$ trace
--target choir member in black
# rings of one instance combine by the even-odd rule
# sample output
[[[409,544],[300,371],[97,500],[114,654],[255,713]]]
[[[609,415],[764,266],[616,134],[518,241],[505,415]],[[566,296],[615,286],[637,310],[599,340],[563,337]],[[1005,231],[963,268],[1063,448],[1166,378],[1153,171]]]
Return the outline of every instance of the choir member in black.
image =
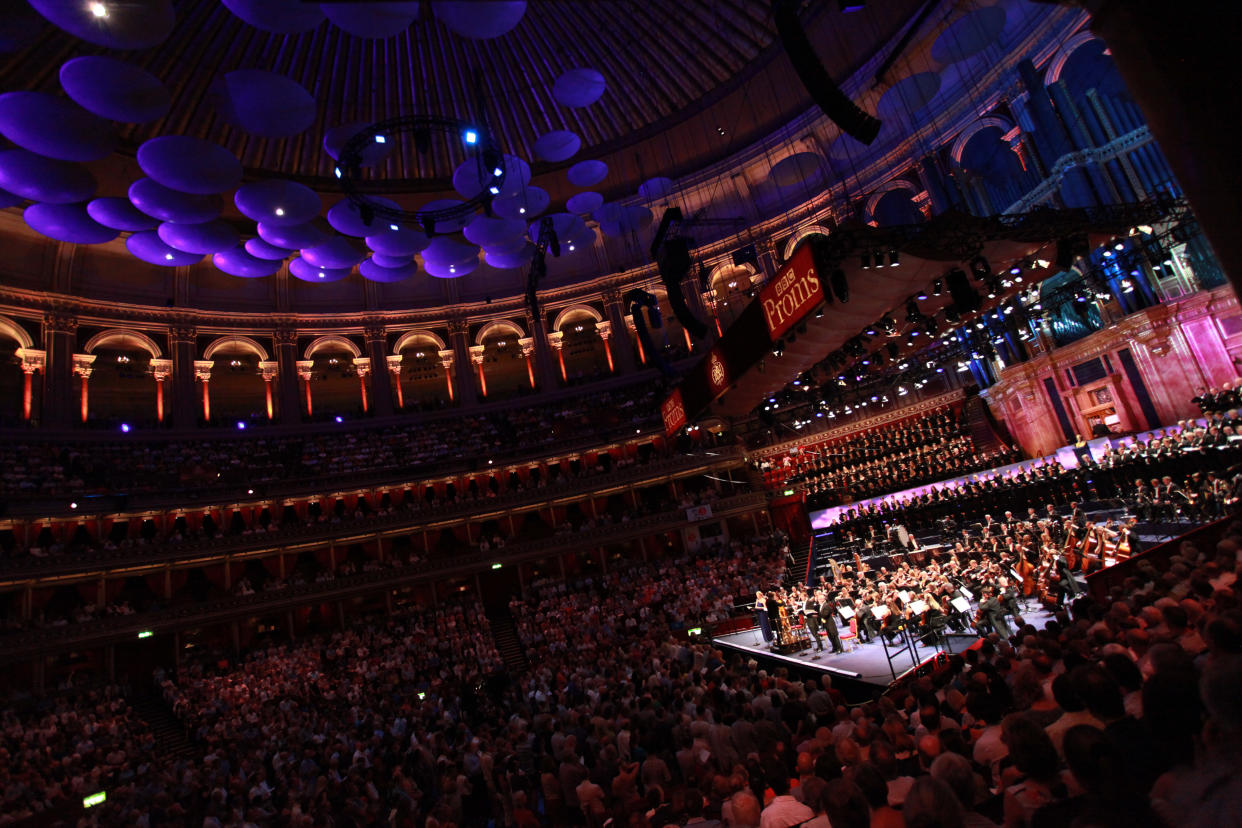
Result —
[[[1008,640],[1013,634],[1005,619],[1005,611],[997,597],[996,590],[993,586],[985,587],[982,600],[978,609],[978,613],[981,620],[993,629],[1003,640]]]
[[[803,602],[802,610],[806,629],[815,645],[817,652],[822,652],[824,648],[819,634],[820,630],[820,622],[819,603],[816,597],[807,597]]]
[[[844,652],[836,620],[836,604],[824,590],[816,590],[815,599],[819,604],[818,609],[820,622],[823,626],[832,646],[832,653]]]

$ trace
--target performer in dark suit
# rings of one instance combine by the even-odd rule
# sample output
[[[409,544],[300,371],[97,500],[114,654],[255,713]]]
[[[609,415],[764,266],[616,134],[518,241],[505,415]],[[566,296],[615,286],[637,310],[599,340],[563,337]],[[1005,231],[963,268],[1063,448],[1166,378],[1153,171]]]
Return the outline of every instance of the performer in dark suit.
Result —
[[[1067,561],[1064,556],[1058,554],[1054,566],[1060,579],[1059,587],[1063,595],[1063,603],[1071,601],[1079,596],[1080,590]]]
[[[990,586],[984,589],[984,597],[979,606],[979,612],[981,616],[1003,640],[1008,640],[1013,634],[1006,621],[1004,609],[996,596],[996,589]]]
[[[836,602],[829,598],[826,592],[822,590],[818,590],[815,597],[819,604],[818,608],[820,622],[823,626],[832,646],[832,653],[842,652],[843,648],[836,620]]]
[[[806,629],[810,635],[817,651],[822,652],[824,648],[819,634],[820,630],[820,621],[818,591],[815,598],[808,596],[803,602],[802,610]]]

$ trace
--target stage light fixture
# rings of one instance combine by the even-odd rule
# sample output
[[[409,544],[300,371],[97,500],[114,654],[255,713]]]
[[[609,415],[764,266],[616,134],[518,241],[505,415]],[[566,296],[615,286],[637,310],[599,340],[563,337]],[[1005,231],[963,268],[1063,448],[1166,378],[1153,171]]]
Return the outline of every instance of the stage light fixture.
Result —
[[[890,267],[898,267],[900,264],[900,253],[896,248],[890,250],[889,257]]]
[[[932,295],[938,297],[943,294],[944,286],[943,279],[938,278],[933,282]]]
[[[871,268],[872,257],[870,252],[865,252],[860,255],[860,268],[866,270]]]

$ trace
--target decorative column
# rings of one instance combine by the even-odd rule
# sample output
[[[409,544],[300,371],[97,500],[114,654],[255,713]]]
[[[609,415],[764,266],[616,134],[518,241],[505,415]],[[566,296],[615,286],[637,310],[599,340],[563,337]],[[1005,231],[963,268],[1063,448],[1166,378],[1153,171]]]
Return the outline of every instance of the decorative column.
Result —
[[[364,414],[369,413],[369,407],[366,376],[370,373],[371,361],[369,357],[358,357],[353,359],[353,364],[359,380],[360,393],[360,397]]]
[[[275,361],[261,361],[257,364],[265,386],[265,405],[268,421],[274,420],[274,405],[272,385],[273,381],[279,375],[279,363]]]
[[[487,398],[487,391],[486,380],[484,370],[484,359],[485,357],[483,345],[475,345],[469,347],[470,360],[477,368],[477,373],[481,400]]]
[[[556,372],[552,358],[549,337],[542,318],[537,319],[528,312],[525,316],[526,327],[531,334],[535,347],[534,356],[537,376],[540,383],[545,389],[552,389],[557,387]]]
[[[614,361],[610,343],[611,329],[611,323],[607,321],[603,321],[596,324],[596,330],[602,341],[604,346],[608,367],[610,373],[615,373]]]
[[[567,373],[564,359],[563,346],[563,340],[564,334],[560,331],[555,331],[547,334],[547,338],[550,346],[556,352],[562,381],[567,383]]]
[[[33,349],[19,348],[16,353],[21,362],[21,367],[24,376],[23,387],[23,419],[30,422],[32,416],[32,405],[33,375],[37,372],[43,372],[46,376],[46,351]]]
[[[402,355],[398,354],[394,355],[386,355],[385,360],[390,377],[391,388],[395,391],[396,401],[396,410],[403,410],[404,406],[401,379]]]
[[[445,373],[446,385],[450,402],[455,401],[455,393],[453,377],[454,357],[452,350],[437,351],[437,353],[440,363]]]
[[[165,383],[173,373],[173,359],[151,359],[150,368],[156,384],[156,407],[157,421],[161,424],[165,422]]]
[[[613,290],[603,292],[603,299],[605,311],[612,335],[617,340],[617,347],[612,355],[617,373],[631,373],[635,368],[632,340],[629,334],[624,306],[620,292]]]
[[[387,369],[387,333],[381,324],[372,324],[364,327],[364,337],[371,368],[371,395],[374,411],[377,416],[391,416],[394,411],[392,384],[390,378],[390,373]]]
[[[90,354],[73,354],[73,370],[80,378],[80,420],[83,424],[88,420],[89,402],[88,381],[93,369],[92,365],[96,359],[96,355]]]
[[[453,319],[448,322],[449,344],[453,354],[453,364],[456,370],[456,385],[459,392],[461,404],[465,406],[477,404],[478,399],[472,374],[472,364],[468,337],[469,325],[465,319]]]
[[[518,339],[518,343],[525,361],[528,372],[529,385],[533,390],[536,386],[533,364],[533,357],[535,352],[534,337],[527,337]]]
[[[278,368],[280,395],[279,411],[283,422],[292,423],[300,420],[299,412],[301,408],[299,383],[300,371],[298,366],[297,331],[290,327],[276,329],[273,335]]]
[[[627,329],[631,336],[632,341],[635,343],[638,353],[639,363],[642,367],[647,365],[647,356],[641,338],[638,336],[636,326],[632,316],[626,316]]]
[[[210,398],[209,385],[214,362],[209,360],[194,360],[195,377],[201,383],[202,411],[204,421],[210,423],[211,419],[210,408]]]
[[[313,416],[313,407],[311,385],[314,364],[312,360],[299,360],[295,362],[296,374],[303,382],[305,391],[305,412],[307,417]]]
[[[74,372],[74,356],[78,323],[76,317],[67,314],[54,312],[46,314],[43,321],[45,356],[42,420],[51,426],[68,426],[75,422],[72,410],[72,383]]]
[[[197,406],[195,398],[195,365],[197,330],[193,325],[178,323],[170,325],[168,333],[173,364],[172,379],[172,408],[174,424],[188,428],[196,423],[197,417],[195,413]]]

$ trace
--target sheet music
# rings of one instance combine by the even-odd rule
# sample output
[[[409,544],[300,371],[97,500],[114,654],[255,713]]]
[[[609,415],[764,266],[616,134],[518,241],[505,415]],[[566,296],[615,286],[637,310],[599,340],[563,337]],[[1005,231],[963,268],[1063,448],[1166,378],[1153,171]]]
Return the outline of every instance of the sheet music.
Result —
[[[890,610],[886,606],[872,607],[872,612],[875,618],[879,620],[882,620],[890,614]]]
[[[913,613],[920,615],[928,610],[929,606],[926,602],[920,599],[921,600],[916,600],[910,603],[909,607]]]
[[[843,606],[838,609],[838,614],[847,621],[850,619],[855,617],[855,610],[851,607]]]
[[[965,613],[969,613],[970,609],[970,604],[967,599],[960,597],[953,597],[951,601],[952,606],[960,612]]]
[[[904,590],[899,590],[897,595],[902,604],[908,604],[910,601],[910,595],[908,591]]]

